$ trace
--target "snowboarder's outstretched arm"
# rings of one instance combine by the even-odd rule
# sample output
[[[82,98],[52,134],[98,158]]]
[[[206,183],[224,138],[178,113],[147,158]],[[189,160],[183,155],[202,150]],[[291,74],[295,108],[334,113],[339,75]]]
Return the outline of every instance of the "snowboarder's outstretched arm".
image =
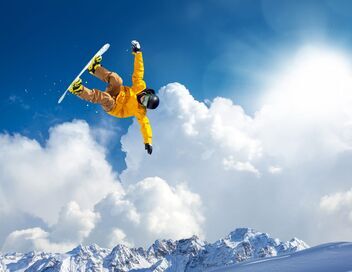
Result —
[[[144,65],[142,52],[140,50],[140,46],[138,42],[136,41],[132,41],[132,47],[133,53],[135,57],[134,62],[134,71],[132,77],[133,88],[134,86],[137,94],[141,92],[146,89],[146,84],[143,78],[144,78]]]
[[[144,105],[143,110],[137,112],[136,117],[139,123],[145,146],[145,150],[146,150],[148,154],[152,154],[152,129],[148,118],[146,115],[146,108],[155,109],[159,103],[159,101],[156,95],[154,90],[149,89],[150,93],[145,93],[143,96],[146,102],[145,106],[142,101],[138,102]],[[132,50],[135,57],[134,62],[134,70],[132,78],[133,85],[132,87],[137,95],[142,92],[146,90],[146,84],[144,80],[144,67],[143,58],[140,45],[138,41],[133,40],[131,43],[132,45]],[[155,98],[158,100],[155,102]]]
[[[152,130],[148,117],[145,115],[147,114],[140,114],[136,115],[137,120],[140,126],[141,133],[143,137],[144,143],[148,153],[151,154],[152,150]],[[147,144],[148,146],[149,149],[147,149]]]

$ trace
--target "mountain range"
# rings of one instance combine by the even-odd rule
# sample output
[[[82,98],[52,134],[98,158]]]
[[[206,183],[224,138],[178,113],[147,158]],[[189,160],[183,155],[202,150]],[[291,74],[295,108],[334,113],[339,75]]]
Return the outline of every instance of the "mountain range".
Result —
[[[8,253],[0,255],[0,271],[17,271],[36,272],[40,271],[55,272],[82,271],[114,271],[125,272],[129,271],[150,272],[177,271],[199,272],[233,265],[238,263],[289,254],[309,248],[306,243],[296,238],[285,242],[272,238],[269,234],[255,231],[249,228],[238,228],[224,238],[212,243],[208,243],[195,236],[187,239],[175,240],[157,240],[147,249],[141,248],[131,248],[120,244],[111,249],[102,248],[95,244],[87,246],[80,245],[67,253],[52,253],[31,251],[27,253]]]

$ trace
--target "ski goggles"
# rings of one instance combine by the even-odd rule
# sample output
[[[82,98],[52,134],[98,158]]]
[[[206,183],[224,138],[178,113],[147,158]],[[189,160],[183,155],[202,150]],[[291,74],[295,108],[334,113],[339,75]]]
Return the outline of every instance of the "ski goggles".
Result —
[[[148,104],[150,99],[152,96],[152,94],[145,94],[143,98],[142,105],[146,107],[147,107]]]

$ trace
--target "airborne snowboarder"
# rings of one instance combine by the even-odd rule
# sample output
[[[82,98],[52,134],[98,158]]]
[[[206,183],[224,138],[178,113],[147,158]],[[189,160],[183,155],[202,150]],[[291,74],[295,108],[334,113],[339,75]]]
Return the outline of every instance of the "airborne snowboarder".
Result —
[[[145,148],[148,154],[152,154],[152,131],[147,114],[146,116],[147,109],[155,109],[159,104],[159,99],[154,90],[147,87],[145,81],[143,80],[144,74],[144,66],[140,43],[135,40],[131,42],[132,46],[132,52],[135,56],[134,61],[134,71],[132,77],[132,87],[124,86],[122,78],[117,73],[109,71],[101,65],[102,56],[97,56],[93,59],[88,68],[89,73],[95,76],[104,82],[109,84],[104,91],[100,91],[97,89],[90,89],[82,85],[82,81],[79,77],[70,87],[68,91],[87,101],[100,104],[107,113],[118,118],[125,118],[135,116],[141,128],[141,132],[144,140]]]

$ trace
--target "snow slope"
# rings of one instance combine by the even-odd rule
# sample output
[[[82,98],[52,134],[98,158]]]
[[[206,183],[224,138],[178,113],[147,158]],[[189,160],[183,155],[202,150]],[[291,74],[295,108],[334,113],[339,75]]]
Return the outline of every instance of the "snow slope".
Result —
[[[210,271],[217,272],[260,272],[264,271],[269,272],[277,272],[281,271],[290,272],[352,272],[352,243],[341,242],[339,243],[333,243],[325,244],[298,252],[290,254],[258,260],[245,262],[238,264],[227,266],[226,268],[214,269]]]

